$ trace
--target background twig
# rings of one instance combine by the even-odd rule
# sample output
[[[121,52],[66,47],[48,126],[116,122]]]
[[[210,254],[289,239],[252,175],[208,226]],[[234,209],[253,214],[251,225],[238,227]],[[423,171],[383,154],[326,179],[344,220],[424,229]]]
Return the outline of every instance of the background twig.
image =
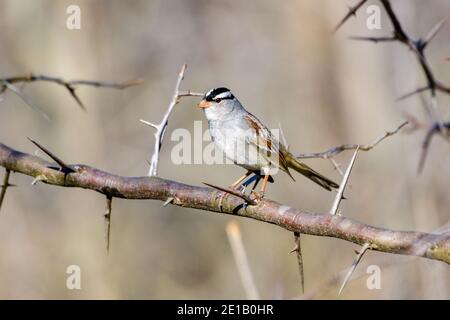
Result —
[[[191,96],[203,96],[203,93],[198,93],[187,91],[180,92],[180,88],[187,66],[188,65],[184,64],[181,69],[179,73],[173,96],[167,110],[159,124],[155,124],[145,120],[140,119],[141,122],[152,127],[156,130],[154,134],[155,140],[153,154],[151,158],[149,171],[148,176],[156,176],[158,169],[159,155],[162,145],[166,129],[167,129],[169,117],[172,111],[175,106],[179,101],[180,97]]]
[[[236,264],[238,270],[248,299],[253,300],[258,300],[260,297],[253,278],[251,270],[243,243],[240,230],[238,225],[236,221],[230,221],[226,227],[226,231],[230,244]]]

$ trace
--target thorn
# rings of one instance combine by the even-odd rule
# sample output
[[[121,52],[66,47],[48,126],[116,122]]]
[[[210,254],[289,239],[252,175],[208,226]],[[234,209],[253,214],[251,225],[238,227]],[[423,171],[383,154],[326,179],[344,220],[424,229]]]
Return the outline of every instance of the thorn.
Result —
[[[75,100],[79,106],[82,110],[87,111],[87,110],[81,100],[78,96],[75,91],[76,88],[71,85],[67,83],[68,84],[65,84],[66,89],[68,90],[70,94]]]
[[[105,221],[105,232],[106,248],[106,252],[108,256],[109,254],[110,240],[110,232],[112,205],[112,197],[108,195],[106,197],[106,210],[104,215]]]
[[[357,255],[350,268],[340,288],[338,295],[339,296],[342,292],[346,285],[350,279],[350,278],[364,254],[369,248],[370,250],[370,245],[369,243],[365,243]]]
[[[174,198],[172,197],[170,197],[164,202],[163,207],[165,207],[174,201]]]
[[[423,51],[430,42],[442,28],[445,23],[445,22],[447,19],[447,17],[437,23],[430,31],[426,36],[422,42],[421,52],[422,51]]]
[[[18,187],[16,186],[18,185],[9,183],[5,186],[8,187]],[[0,188],[2,188],[6,185],[3,184],[1,186],[0,184]]]
[[[227,189],[220,187],[207,183],[204,182],[202,183],[210,187],[226,193],[231,194],[244,200],[249,204],[252,205],[257,205],[257,202],[244,194],[241,193],[233,190]]]
[[[336,26],[333,30],[333,33],[335,33],[350,17],[355,16],[356,16],[356,13],[359,9],[367,0],[360,0],[360,2],[356,4],[356,5],[352,7],[348,7],[349,11],[348,12],[344,17]]]
[[[147,125],[152,127],[157,130],[159,129],[159,125],[157,125],[142,119],[139,119],[140,122]]]
[[[410,97],[414,95],[425,91],[430,89],[430,87],[428,85],[424,87],[421,87],[411,92],[405,94],[397,98],[396,101],[400,101]]]
[[[39,175],[31,182],[31,186],[32,184],[33,186],[37,184],[38,182],[42,181],[46,181],[47,179],[45,175]]]
[[[5,169],[5,174],[3,182],[3,185],[1,186],[0,195],[0,209],[1,209],[3,201],[5,197],[7,189],[10,186],[14,186],[9,183],[10,173],[11,173],[10,169]]]
[[[63,161],[52,153],[47,149],[29,137],[27,137],[31,142],[45,153],[51,158],[60,166],[61,170],[61,171],[65,171],[67,173],[71,173],[76,172],[76,171],[63,162]]]
[[[293,249],[290,250],[288,254],[291,254],[298,251],[299,249],[297,245],[295,245]]]
[[[382,42],[388,42],[395,41],[398,39],[395,37],[377,37],[359,36],[351,36],[348,38],[352,40],[363,41],[370,41],[375,43]]]
[[[352,169],[357,155],[359,150],[359,146],[355,151],[353,156],[350,162],[344,175],[343,181],[342,182],[339,188],[334,201],[332,207],[329,214],[336,215],[340,203],[343,198],[343,194],[345,189]]]

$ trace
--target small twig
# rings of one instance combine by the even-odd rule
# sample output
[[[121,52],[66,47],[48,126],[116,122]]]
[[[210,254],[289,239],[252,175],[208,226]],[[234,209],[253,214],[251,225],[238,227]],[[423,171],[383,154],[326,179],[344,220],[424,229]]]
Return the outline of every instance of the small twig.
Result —
[[[166,207],[167,206],[174,201],[174,198],[172,197],[171,197],[167,198],[167,200],[163,203],[163,207]]]
[[[302,293],[304,294],[305,289],[305,285],[304,268],[302,255],[301,244],[300,233],[296,232],[294,232],[294,241],[295,245],[293,249],[289,252],[291,254],[295,252],[297,257],[300,279],[301,283]]]
[[[359,150],[359,148],[358,147],[355,151],[353,156],[347,168],[342,181],[339,188],[334,201],[332,207],[330,211],[330,214],[334,215],[336,214],[339,207],[341,201],[344,197],[343,194],[345,189],[352,169],[357,155]]]
[[[401,96],[396,99],[398,101],[400,101],[410,97],[414,95],[425,91],[430,89],[429,85],[424,87],[421,87],[411,92],[405,94]]]
[[[334,33],[352,16],[356,16],[356,12],[362,7],[367,0],[360,0],[355,6],[351,7],[349,7],[349,11],[348,12],[344,17],[336,26],[333,30],[333,34]]]
[[[109,254],[110,240],[110,229],[111,223],[112,203],[112,198],[109,194],[106,197],[106,208],[104,216],[105,226],[105,234],[106,248],[106,252],[108,256]]]
[[[246,295],[249,300],[258,300],[260,297],[254,281],[242,239],[238,224],[234,221],[230,221],[226,227],[226,231],[230,244],[233,254],[241,279]]]
[[[352,40],[363,41],[370,41],[375,43],[382,42],[388,42],[397,41],[397,38],[395,37],[376,37],[358,36],[351,36],[348,38]]]
[[[340,295],[350,279],[350,278],[357,266],[360,261],[367,250],[370,249],[370,245],[369,243],[365,243],[357,255],[344,279],[344,280],[339,290],[339,291],[338,295]]]
[[[59,158],[47,149],[29,137],[27,137],[31,142],[46,154],[57,163],[60,167],[60,171],[64,171],[66,173],[77,172]]]
[[[190,96],[203,97],[204,95],[204,93],[193,92],[189,90],[185,91],[181,91],[179,92],[178,97],[186,97]]]
[[[0,196],[0,211],[4,200],[7,189],[10,185],[9,180],[11,171],[9,169],[5,169],[5,173],[3,183],[1,187]]]
[[[76,86],[81,85],[89,86],[110,88],[117,89],[124,89],[132,86],[139,85],[143,83],[143,79],[134,79],[122,82],[107,82],[84,80],[76,80],[68,81],[61,78],[43,75],[38,75],[30,74],[23,76],[17,76],[0,79],[0,85],[2,85],[1,91],[4,91],[5,87],[9,89],[17,94],[28,104],[35,109],[39,110],[41,109],[36,108],[26,96],[20,94],[20,89],[17,93],[16,87],[12,86],[13,83],[37,82],[38,81],[50,82],[55,83],[62,86],[67,89],[67,90],[77,103],[83,110],[86,110],[81,100],[75,92]]]
[[[393,131],[389,131],[387,132],[373,143],[368,145],[354,144],[346,144],[331,148],[323,152],[315,153],[310,153],[300,154],[296,157],[300,159],[309,158],[320,158],[327,159],[332,157],[344,151],[349,150],[353,150],[358,149],[361,151],[368,151],[372,149],[385,139],[397,133],[404,127],[408,124],[408,121],[405,121]]]
[[[178,77],[173,96],[168,108],[166,112],[163,117],[162,121],[158,124],[154,124],[150,122],[140,119],[141,122],[152,127],[156,130],[154,134],[155,140],[154,149],[152,157],[150,163],[149,176],[156,176],[157,174],[159,160],[159,156],[168,122],[169,117],[172,111],[175,106],[179,101],[180,97],[191,96],[203,96],[203,94],[189,91],[180,91],[181,81],[182,83],[187,66],[185,63],[182,67]]]

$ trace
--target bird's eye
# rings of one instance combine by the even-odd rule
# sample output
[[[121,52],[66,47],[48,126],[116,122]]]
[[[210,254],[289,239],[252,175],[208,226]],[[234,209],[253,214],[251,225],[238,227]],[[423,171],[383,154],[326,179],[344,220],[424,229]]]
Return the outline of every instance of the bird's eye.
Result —
[[[219,103],[223,100],[221,98],[217,98],[213,100],[217,103]]]

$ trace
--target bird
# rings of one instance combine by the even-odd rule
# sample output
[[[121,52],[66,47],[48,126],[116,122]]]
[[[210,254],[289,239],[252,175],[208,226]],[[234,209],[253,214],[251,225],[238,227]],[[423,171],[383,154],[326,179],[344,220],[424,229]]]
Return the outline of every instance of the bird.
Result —
[[[230,185],[230,189],[235,190],[241,187],[243,182],[254,173],[258,178],[257,182],[263,177],[263,182],[258,197],[263,198],[268,182],[273,182],[273,175],[278,169],[286,173],[295,181],[290,169],[294,170],[329,191],[339,188],[338,184],[298,160],[258,118],[246,110],[229,88],[218,87],[210,90],[203,96],[198,106],[203,110],[208,122],[209,133],[216,147],[221,150],[228,159],[247,170],[245,174]]]

